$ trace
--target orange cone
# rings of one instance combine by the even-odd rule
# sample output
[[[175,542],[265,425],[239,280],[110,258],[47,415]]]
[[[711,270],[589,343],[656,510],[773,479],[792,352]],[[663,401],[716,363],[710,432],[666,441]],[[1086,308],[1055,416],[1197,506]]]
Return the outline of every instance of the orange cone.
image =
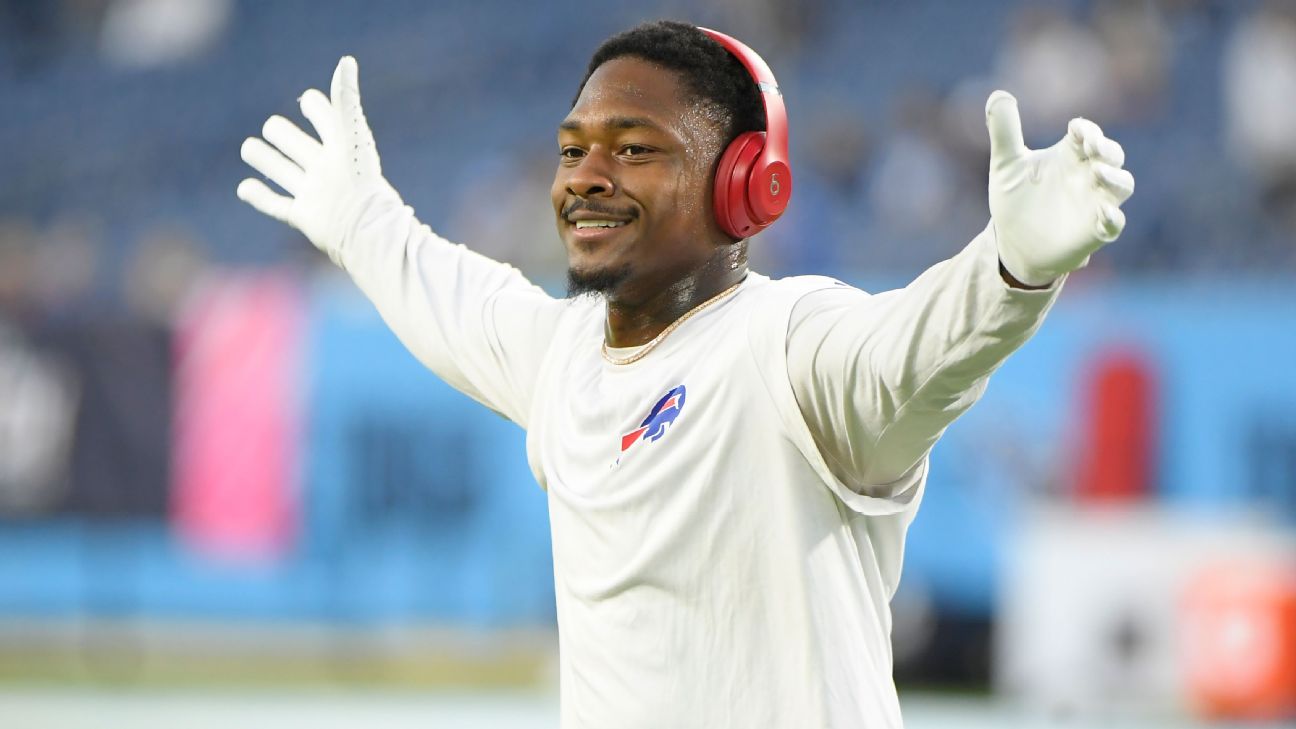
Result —
[[[1227,564],[1205,569],[1187,586],[1183,642],[1188,693],[1195,708],[1207,718],[1238,720],[1272,720],[1296,717],[1296,565]]]

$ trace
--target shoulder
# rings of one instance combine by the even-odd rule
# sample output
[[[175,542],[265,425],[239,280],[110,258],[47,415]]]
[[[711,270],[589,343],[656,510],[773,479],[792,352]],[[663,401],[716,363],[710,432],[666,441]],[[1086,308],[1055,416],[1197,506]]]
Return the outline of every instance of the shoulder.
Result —
[[[757,274],[749,274],[754,278],[750,287],[748,329],[754,347],[759,350],[782,349],[796,311],[796,317],[800,318],[805,308],[801,303],[805,301],[834,300],[844,297],[868,296],[861,291],[834,278],[822,276],[796,276],[774,279]]]
[[[778,278],[770,278],[760,274],[752,274],[751,276],[764,284],[763,288],[771,294],[782,293],[808,292],[825,289],[836,289],[859,290],[838,279],[826,276],[814,275],[803,275]]]
[[[601,322],[605,314],[605,301],[601,296],[585,295],[572,298],[555,299],[555,303],[562,326],[579,329],[587,326],[593,321]]]
[[[759,286],[754,286],[754,303],[760,312],[760,319],[772,318],[784,324],[796,311],[798,317],[806,312],[848,306],[870,298],[871,294],[835,278],[816,275],[804,275],[775,279],[759,276]]]

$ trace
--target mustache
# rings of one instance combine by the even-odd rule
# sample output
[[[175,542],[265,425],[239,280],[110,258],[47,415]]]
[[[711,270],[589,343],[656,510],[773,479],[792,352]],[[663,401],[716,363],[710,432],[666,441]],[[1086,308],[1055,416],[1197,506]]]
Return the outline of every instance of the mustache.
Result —
[[[639,213],[633,208],[627,208],[623,209],[584,199],[576,199],[564,206],[561,213],[562,217],[567,218],[576,211],[587,211],[593,213],[606,215],[615,219],[625,219],[630,220],[637,219]]]

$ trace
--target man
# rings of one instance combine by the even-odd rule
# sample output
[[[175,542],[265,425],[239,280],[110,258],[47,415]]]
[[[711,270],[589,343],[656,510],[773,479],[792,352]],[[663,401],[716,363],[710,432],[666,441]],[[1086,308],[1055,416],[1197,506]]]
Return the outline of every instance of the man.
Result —
[[[873,296],[829,279],[805,277],[774,281],[747,270],[746,242],[724,232],[713,213],[713,181],[720,152],[739,134],[762,128],[761,90],[736,58],[698,28],[664,21],[610,38],[595,54],[572,110],[559,126],[559,163],[551,193],[573,294],[595,294],[553,300],[512,269],[437,238],[384,180],[359,99],[355,61],[342,58],[328,96],[309,90],[300,100],[319,142],[277,115],[265,123],[263,140],[245,141],[243,158],[290,194],[282,197],[257,180],[244,180],[237,194],[261,211],[295,226],[355,279],[410,350],[446,381],[527,429],[528,458],[550,506],[560,642],[562,715],[564,727],[893,727],[901,724],[891,670],[889,601],[899,580],[904,535],[922,496],[929,450],[946,426],[978,398],[990,373],[1037,328],[1066,275],[1124,227],[1119,205],[1134,187],[1120,148],[1090,122],[1075,120],[1063,141],[1043,151],[1025,149],[1013,97],[997,91],[986,105],[992,148],[990,184],[991,224],[963,252],[929,270],[905,289]]]

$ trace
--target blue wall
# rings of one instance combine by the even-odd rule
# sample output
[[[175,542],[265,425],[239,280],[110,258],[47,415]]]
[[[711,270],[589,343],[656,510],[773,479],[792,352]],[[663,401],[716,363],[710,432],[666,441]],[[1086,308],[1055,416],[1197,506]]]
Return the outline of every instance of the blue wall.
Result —
[[[1127,350],[1142,354],[1158,382],[1157,448],[1154,496],[1179,508],[1198,510],[1256,509],[1284,522],[1296,522],[1296,366],[1296,293],[1289,284],[1251,280],[1204,282],[1165,279],[1132,282],[1118,286],[1089,285],[1084,278],[1073,281],[1038,334],[995,374],[984,399],[948,431],[933,453],[929,490],[909,538],[906,578],[929,586],[941,601],[981,613],[991,608],[998,553],[1033,500],[1068,501],[1081,443],[1083,385],[1092,363],[1106,351]]]
[[[276,563],[233,566],[190,553],[162,521],[59,518],[0,522],[0,615],[144,615],[337,621],[433,621],[485,626],[553,621],[552,570],[544,496],[526,469],[522,431],[439,382],[402,349],[369,305],[346,283],[322,285],[313,293],[309,321],[306,420],[299,543]],[[1035,500],[1068,501],[1080,441],[1083,383],[1094,359],[1114,347],[1140,351],[1156,375],[1159,425],[1155,497],[1190,509],[1258,508],[1290,522],[1296,517],[1296,338],[1293,333],[1296,290],[1276,283],[1144,281],[1114,286],[1074,280],[1041,332],[995,375],[985,397],[935,448],[927,497],[909,536],[905,583],[926,588],[942,607],[981,615],[991,611],[1000,550]]]

